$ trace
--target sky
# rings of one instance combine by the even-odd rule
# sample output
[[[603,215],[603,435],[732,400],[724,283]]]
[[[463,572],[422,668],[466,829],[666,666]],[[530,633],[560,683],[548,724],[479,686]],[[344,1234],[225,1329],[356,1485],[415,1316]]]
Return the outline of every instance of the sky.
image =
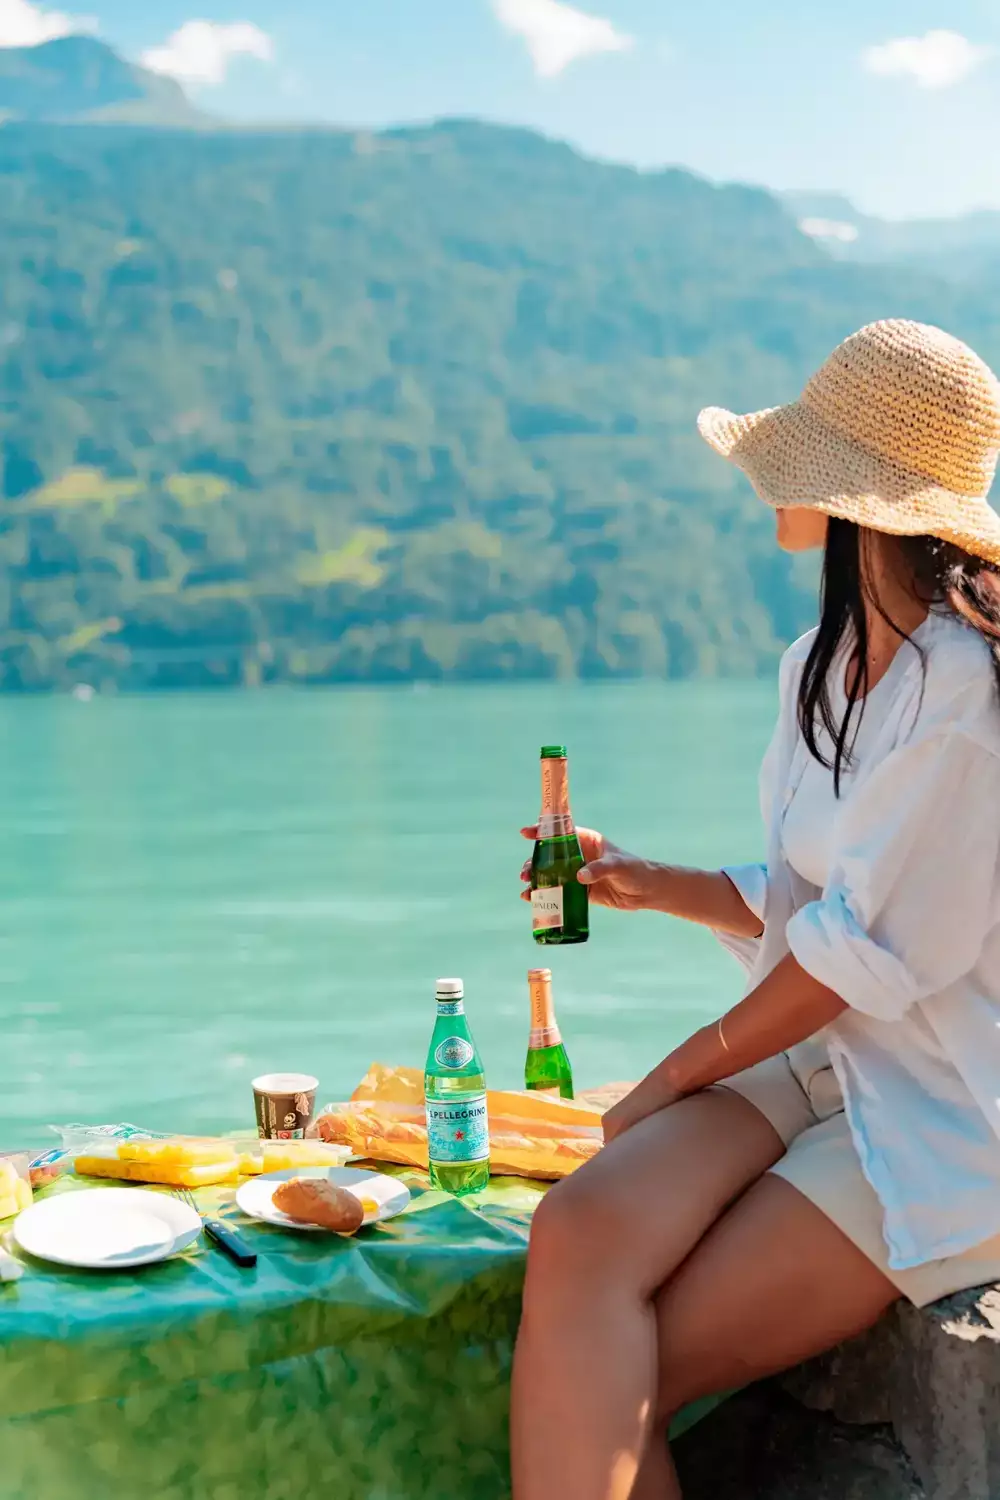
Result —
[[[1000,209],[1000,0],[687,0],[436,0],[81,0],[79,11],[26,0],[0,0],[0,45],[30,45],[72,30],[91,30],[131,58],[179,79],[203,109],[245,120],[320,120],[347,126],[382,126],[448,116],[471,116],[526,126],[569,141],[588,154],[649,168],[680,164],[716,180],[845,193],[862,211],[892,218],[951,215],[982,207]]]

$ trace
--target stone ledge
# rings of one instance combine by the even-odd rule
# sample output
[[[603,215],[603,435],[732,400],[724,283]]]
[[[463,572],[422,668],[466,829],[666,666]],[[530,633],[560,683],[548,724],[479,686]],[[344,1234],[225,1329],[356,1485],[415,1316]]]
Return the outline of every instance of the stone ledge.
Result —
[[[810,1411],[783,1392],[776,1382],[766,1382],[734,1396],[672,1445],[685,1500],[925,1500],[923,1492],[889,1427],[846,1425],[827,1413]]]
[[[782,1380],[783,1388],[812,1410],[828,1412],[844,1423],[888,1424],[900,1442],[922,1484],[927,1500],[1000,1500],[1000,1286],[959,1293],[920,1311],[908,1303],[899,1303],[871,1332],[788,1374]]]

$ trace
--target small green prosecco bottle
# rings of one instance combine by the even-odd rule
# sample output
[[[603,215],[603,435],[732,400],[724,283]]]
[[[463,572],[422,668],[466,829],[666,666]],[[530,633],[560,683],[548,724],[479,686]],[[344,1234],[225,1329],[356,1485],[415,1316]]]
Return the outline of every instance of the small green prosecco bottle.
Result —
[[[586,887],[577,881],[576,874],[585,862],[570,811],[566,751],[564,746],[543,746],[541,752],[542,805],[531,865],[531,897],[533,932],[536,943],[547,945],[583,943],[589,938],[589,895]]]
[[[465,1014],[462,979],[439,979],[436,986],[437,1016],[428,1052],[424,1079],[429,1165],[432,1184],[458,1197],[484,1190],[490,1180],[489,1139],[485,1075]]]
[[[574,1099],[572,1069],[556,1018],[552,993],[551,970],[546,968],[531,969],[528,974],[531,1014],[531,1027],[525,1067],[525,1086],[527,1090]]]

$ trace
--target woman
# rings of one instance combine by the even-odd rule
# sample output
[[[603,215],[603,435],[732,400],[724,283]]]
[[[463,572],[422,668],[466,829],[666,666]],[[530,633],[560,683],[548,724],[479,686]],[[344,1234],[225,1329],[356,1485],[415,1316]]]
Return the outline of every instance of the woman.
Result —
[[[596,902],[625,910],[656,909],[712,927],[751,970],[746,999],[677,1048],[605,1117],[606,1150],[543,1200],[533,1227],[513,1386],[512,1433],[514,1500],[676,1500],[680,1493],[664,1437],[671,1416],[693,1401],[784,1369],[868,1328],[900,1296],[919,1304],[1000,1277],[1000,524],[986,500],[1000,448],[1000,384],[970,349],[936,329],[898,320],[865,327],[839,347],[792,405],[741,418],[710,408],[698,420],[704,438],[747,473],[760,497],[776,508],[778,544],[789,551],[825,546],[821,623],[783,658],[778,725],[761,774],[767,868],[688,871],[634,857],[592,831],[583,835],[588,864],[580,874]]]

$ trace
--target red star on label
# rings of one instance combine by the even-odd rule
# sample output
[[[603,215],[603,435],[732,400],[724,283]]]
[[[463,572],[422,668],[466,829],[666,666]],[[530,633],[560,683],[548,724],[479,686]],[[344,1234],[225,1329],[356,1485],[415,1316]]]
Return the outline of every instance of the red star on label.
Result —
[[[455,1132],[454,1139],[457,1141],[461,1141],[465,1139],[465,1135],[463,1131],[458,1130]]]

